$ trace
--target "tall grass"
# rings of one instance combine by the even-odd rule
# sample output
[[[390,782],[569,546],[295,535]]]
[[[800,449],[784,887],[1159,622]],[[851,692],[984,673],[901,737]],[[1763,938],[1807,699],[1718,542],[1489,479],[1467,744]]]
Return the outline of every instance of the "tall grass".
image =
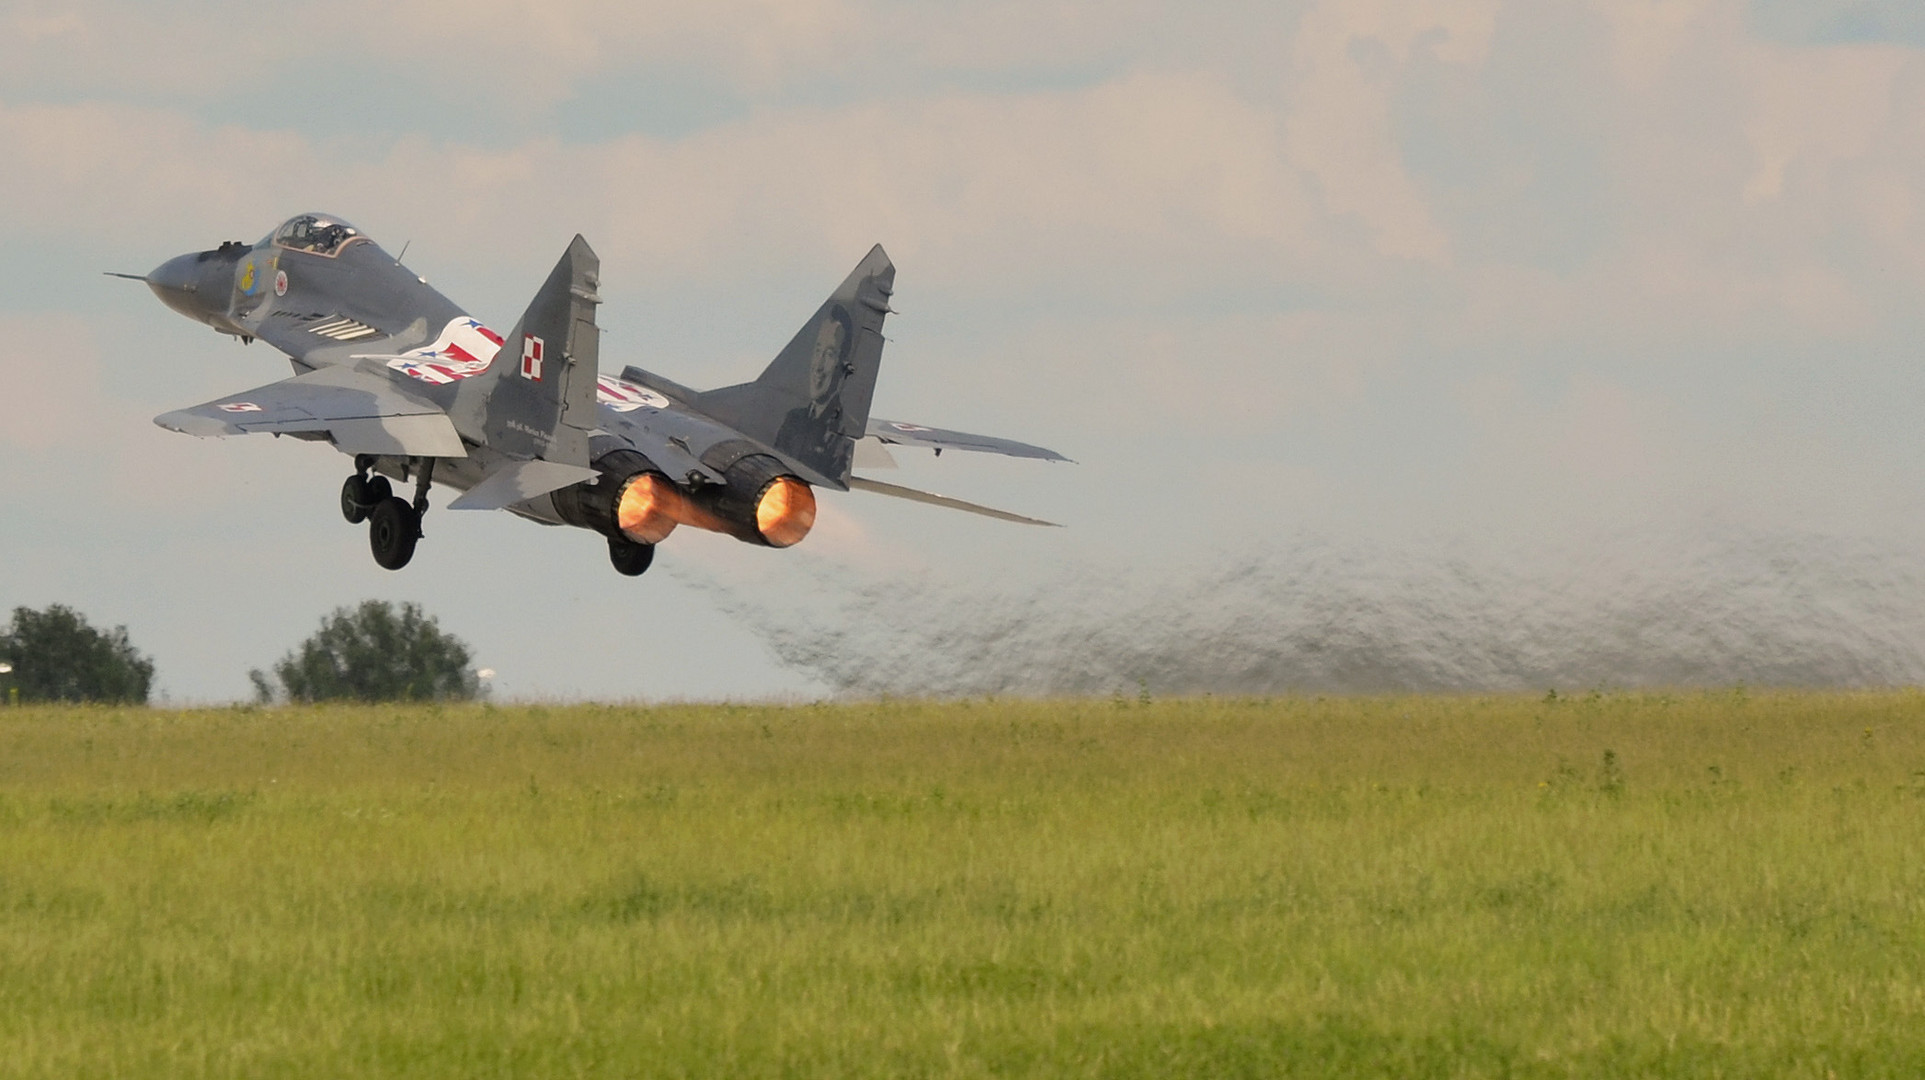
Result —
[[[1471,698],[896,703],[799,707],[335,708],[199,711],[0,709],[0,1077],[225,1076],[1908,1076],[1925,1074],[1925,694],[1710,694]]]

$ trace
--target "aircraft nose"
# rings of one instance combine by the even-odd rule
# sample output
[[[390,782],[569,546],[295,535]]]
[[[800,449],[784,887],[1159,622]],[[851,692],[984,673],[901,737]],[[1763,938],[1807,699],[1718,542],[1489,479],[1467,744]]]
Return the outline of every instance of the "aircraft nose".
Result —
[[[189,253],[168,260],[145,276],[145,281],[158,298],[171,309],[181,314],[197,320],[205,319],[206,308],[198,299],[200,280],[199,266],[200,255]]]

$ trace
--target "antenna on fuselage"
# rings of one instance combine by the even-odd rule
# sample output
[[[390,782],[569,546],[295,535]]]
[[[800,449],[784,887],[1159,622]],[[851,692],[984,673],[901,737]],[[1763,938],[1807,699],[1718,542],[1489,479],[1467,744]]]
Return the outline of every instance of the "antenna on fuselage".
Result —
[[[408,248],[411,244],[411,239],[405,242],[400,252],[395,258],[396,265],[400,266]]]

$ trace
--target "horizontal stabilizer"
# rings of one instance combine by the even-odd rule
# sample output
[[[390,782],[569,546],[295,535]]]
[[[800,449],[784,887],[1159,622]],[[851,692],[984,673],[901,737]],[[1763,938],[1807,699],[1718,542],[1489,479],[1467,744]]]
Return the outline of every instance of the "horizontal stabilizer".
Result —
[[[848,481],[849,489],[867,491],[883,495],[964,511],[1011,522],[1051,527],[1061,527],[1059,524],[995,509],[946,496],[852,475]]]
[[[595,477],[597,473],[590,468],[533,459],[512,462],[496,471],[449,504],[449,509],[493,510],[503,508]]]
[[[880,441],[868,438],[857,440],[852,465],[857,468],[893,470],[899,468],[897,461]]]
[[[1066,462],[1070,459],[1052,450],[1013,440],[887,420],[869,419],[864,434],[881,442],[930,449],[938,453],[946,449],[1003,454],[1008,456]]]

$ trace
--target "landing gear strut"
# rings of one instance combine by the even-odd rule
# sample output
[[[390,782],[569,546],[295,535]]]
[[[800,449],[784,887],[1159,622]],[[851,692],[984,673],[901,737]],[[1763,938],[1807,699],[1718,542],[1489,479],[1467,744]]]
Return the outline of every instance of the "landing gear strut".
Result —
[[[341,494],[342,515],[351,523],[368,522],[371,553],[378,565],[390,570],[399,570],[408,564],[422,535],[421,520],[428,507],[427,493],[431,484],[434,465],[434,458],[420,459],[416,479],[416,489],[412,503],[395,496],[387,477],[367,475],[375,462],[368,454],[356,457],[356,472],[344,483]]]
[[[635,543],[624,538],[617,537],[609,539],[608,544],[611,563],[618,572],[626,576],[639,576],[645,572],[652,563],[655,549],[654,545]]]

